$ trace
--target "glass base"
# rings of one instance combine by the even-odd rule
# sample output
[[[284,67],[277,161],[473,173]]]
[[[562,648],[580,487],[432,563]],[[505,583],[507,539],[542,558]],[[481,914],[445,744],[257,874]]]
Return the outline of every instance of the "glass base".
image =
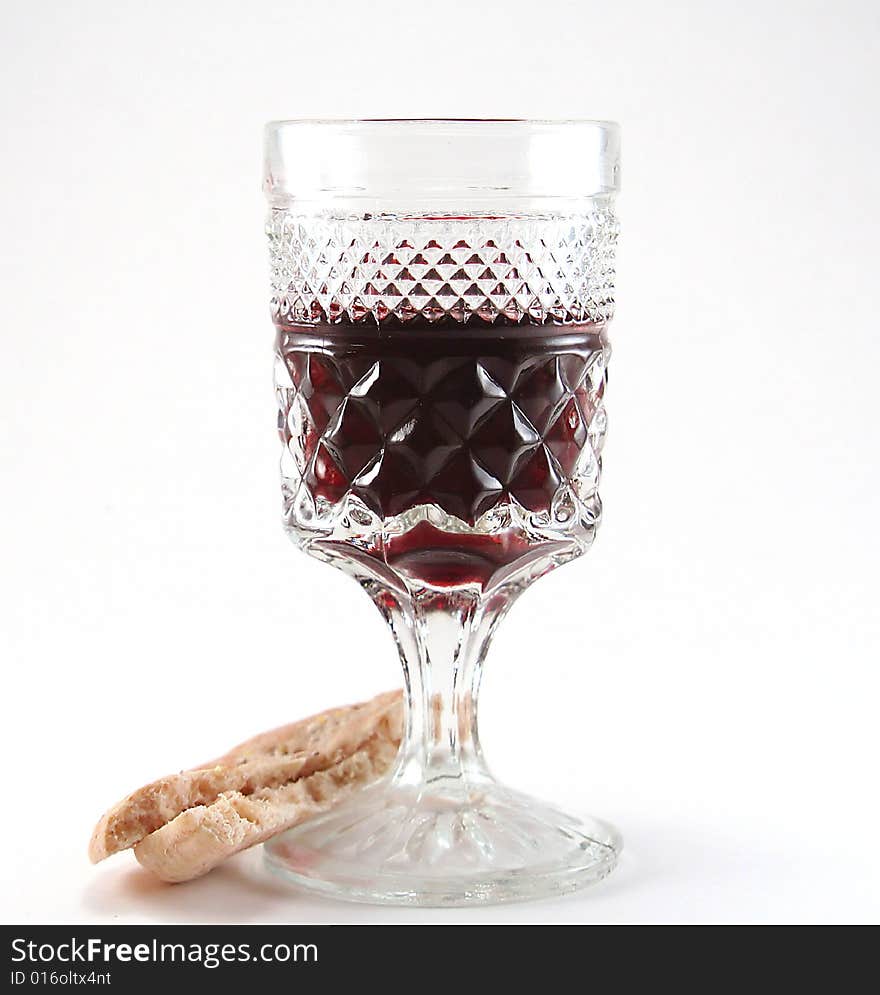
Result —
[[[456,784],[451,791],[385,780],[359,793],[357,797],[329,814],[276,837],[264,846],[269,869],[306,891],[343,900],[379,904],[419,906],[461,906],[543,898],[573,891],[604,878],[615,866],[622,849],[622,839],[614,828],[600,820],[569,816],[544,803],[489,781],[463,789]]]

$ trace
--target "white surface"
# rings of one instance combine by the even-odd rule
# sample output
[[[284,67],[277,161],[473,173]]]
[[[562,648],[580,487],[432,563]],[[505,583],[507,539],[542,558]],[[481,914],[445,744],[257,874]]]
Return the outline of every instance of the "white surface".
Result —
[[[302,3],[39,3],[6,5],[0,55],[4,150],[0,172],[2,343],[0,386],[4,797],[0,913],[5,922],[449,921],[466,922],[876,921],[880,917],[877,770],[878,365],[877,275],[880,16],[876,3],[471,3]],[[274,116],[604,116],[622,121],[624,140],[623,232],[604,488],[606,519],[592,554],[535,585],[501,628],[487,666],[483,726],[491,762],[506,780],[618,823],[629,847],[620,871],[597,888],[558,902],[464,912],[391,911],[302,900],[251,874],[248,859],[187,887],[158,887],[125,855],[91,869],[84,851],[93,822],[106,806],[145,780],[200,760],[261,729],[398,683],[396,655],[370,602],[341,574],[297,554],[281,535],[259,168],[261,124]]]

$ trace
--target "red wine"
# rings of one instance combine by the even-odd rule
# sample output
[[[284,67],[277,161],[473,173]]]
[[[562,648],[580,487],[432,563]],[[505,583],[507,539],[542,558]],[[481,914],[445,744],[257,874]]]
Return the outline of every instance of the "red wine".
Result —
[[[433,504],[469,524],[501,500],[512,498],[531,511],[546,511],[563,477],[570,477],[586,440],[595,402],[585,381],[586,367],[603,344],[603,325],[539,325],[495,327],[444,326],[414,320],[395,328],[355,325],[278,325],[277,346],[295,387],[306,404],[310,419],[301,441],[306,483],[314,495],[334,504],[350,491],[383,519],[423,504]],[[286,421],[281,425],[282,441],[290,443],[290,428]]]
[[[383,521],[431,504],[463,524],[446,532],[424,522],[384,543],[384,561],[437,587],[466,580],[486,582],[495,572],[529,553],[531,543],[508,532],[498,536],[466,531],[488,510],[510,502],[531,513],[547,512],[562,483],[575,475],[575,464],[588,443],[588,429],[602,392],[587,375],[590,364],[607,345],[603,324],[492,325],[483,323],[433,322],[417,318],[405,323],[360,324],[277,325],[277,349],[297,396],[300,415],[292,429],[288,405],[282,402],[280,429],[283,443],[297,447],[304,484],[315,499],[334,505],[350,492]]]

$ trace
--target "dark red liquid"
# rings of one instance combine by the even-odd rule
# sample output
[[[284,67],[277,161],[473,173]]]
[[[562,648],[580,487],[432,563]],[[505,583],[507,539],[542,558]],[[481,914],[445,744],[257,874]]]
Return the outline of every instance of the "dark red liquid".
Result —
[[[305,483],[314,496],[334,504],[350,491],[383,520],[422,505],[435,505],[470,526],[488,509],[513,500],[529,512],[547,512],[562,481],[573,474],[598,397],[586,375],[590,363],[606,343],[603,325],[492,325],[414,319],[403,324],[277,325],[277,349],[308,412],[307,423],[293,443],[301,449]],[[426,523],[394,541],[398,548],[384,550],[387,563],[396,560],[437,583],[455,583],[469,571],[482,577],[525,554],[528,545],[503,537],[439,531]],[[292,431],[286,415],[280,425],[283,442],[289,445]]]

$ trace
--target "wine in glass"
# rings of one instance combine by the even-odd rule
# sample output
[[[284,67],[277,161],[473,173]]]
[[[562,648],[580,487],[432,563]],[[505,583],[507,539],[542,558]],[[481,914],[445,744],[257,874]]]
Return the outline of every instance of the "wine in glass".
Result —
[[[493,632],[517,596],[535,579],[587,550],[600,520],[599,479],[618,227],[613,204],[619,176],[619,128],[609,122],[415,121],[279,122],[267,125],[265,188],[267,197],[285,528],[299,547],[357,578],[387,620],[399,649],[405,677],[405,732],[395,770],[333,811],[268,843],[269,864],[309,890],[360,901],[448,905],[527,898],[567,891],[603,877],[614,867],[622,845],[616,830],[597,819],[573,816],[497,783],[487,769],[476,730],[480,672]],[[553,661],[539,667],[552,680]]]

